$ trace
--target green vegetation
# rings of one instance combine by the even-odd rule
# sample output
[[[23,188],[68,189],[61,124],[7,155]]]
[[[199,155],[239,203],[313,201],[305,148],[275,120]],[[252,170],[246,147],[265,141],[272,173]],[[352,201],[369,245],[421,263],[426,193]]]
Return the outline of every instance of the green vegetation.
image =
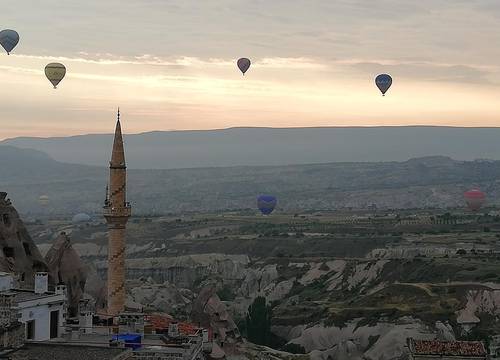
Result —
[[[246,319],[246,328],[248,339],[252,342],[259,345],[270,345],[271,333],[271,324],[272,312],[271,307],[266,304],[266,299],[263,297],[257,297],[249,307]]]
[[[306,354],[306,350],[301,345],[293,343],[288,343],[281,349],[284,351],[294,354]]]
[[[235,295],[231,287],[227,285],[224,285],[217,293],[217,294],[222,301],[232,301],[235,299]]]

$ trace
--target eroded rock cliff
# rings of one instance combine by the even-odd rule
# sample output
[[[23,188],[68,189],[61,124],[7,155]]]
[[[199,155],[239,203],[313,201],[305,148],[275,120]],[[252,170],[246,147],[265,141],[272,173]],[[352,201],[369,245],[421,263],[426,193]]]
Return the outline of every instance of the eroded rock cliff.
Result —
[[[6,192],[0,192],[0,271],[2,271],[16,274],[19,282],[19,287],[32,288],[34,284],[34,273],[40,271],[47,271],[47,266],[39,250],[33,241],[20,218],[18,213],[8,198]]]
[[[75,315],[78,309],[78,304],[84,292],[87,275],[86,267],[81,260],[77,252],[72,246],[70,239],[63,231],[57,238],[54,243],[45,256],[45,260],[49,268],[50,276],[56,284],[62,283],[66,285],[68,292],[68,307],[70,314]]]

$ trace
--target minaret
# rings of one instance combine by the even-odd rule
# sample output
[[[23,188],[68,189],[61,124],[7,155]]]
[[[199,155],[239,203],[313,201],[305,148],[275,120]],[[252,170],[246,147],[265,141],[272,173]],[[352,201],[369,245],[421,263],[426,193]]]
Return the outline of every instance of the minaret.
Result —
[[[107,189],[106,199],[104,207],[104,216],[107,222],[109,231],[108,250],[108,270],[107,283],[108,281],[107,298],[108,307],[107,311],[109,315],[116,315],[124,311],[125,301],[125,230],[128,219],[131,215],[131,206],[126,200],[126,169],[124,151],[120,120],[120,113],[118,108],[118,118],[115,131],[110,167],[109,189]]]

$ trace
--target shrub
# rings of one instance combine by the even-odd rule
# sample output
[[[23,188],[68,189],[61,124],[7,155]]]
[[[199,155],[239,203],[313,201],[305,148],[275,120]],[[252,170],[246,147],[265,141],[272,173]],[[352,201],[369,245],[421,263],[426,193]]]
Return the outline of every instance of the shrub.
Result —
[[[304,347],[299,344],[293,343],[288,343],[283,347],[283,351],[285,351],[294,354],[306,354],[306,351]]]

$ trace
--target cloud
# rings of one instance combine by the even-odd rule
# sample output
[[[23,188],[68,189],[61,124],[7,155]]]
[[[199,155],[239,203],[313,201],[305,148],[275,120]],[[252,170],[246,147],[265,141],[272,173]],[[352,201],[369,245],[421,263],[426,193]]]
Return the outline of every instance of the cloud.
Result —
[[[128,106],[135,122],[133,129],[162,129],[161,117],[169,119],[168,128],[219,127],[238,125],[343,125],[430,122],[469,122],[479,119],[498,119],[498,110],[494,105],[500,82],[500,47],[491,45],[499,43],[498,20],[500,5],[497,0],[273,0],[219,0],[209,1],[187,0],[65,0],[18,0],[2,3],[2,26],[18,29],[22,39],[12,56],[0,56],[0,72],[4,85],[0,95],[9,101],[9,109],[0,108],[0,117],[12,119],[33,131],[46,132],[43,125],[47,122],[53,130],[58,123],[62,133],[66,127],[68,118],[78,118],[85,131],[102,130],[102,119],[107,119],[117,103]],[[44,65],[54,61],[65,63],[69,72],[58,92],[48,91],[49,85],[43,74]],[[379,72],[388,72],[394,75],[397,86],[382,104],[371,79]],[[253,60],[250,72],[243,78],[235,66],[236,58],[245,56]]]
[[[441,63],[437,63],[425,61],[416,62],[408,61],[403,62],[399,61],[390,60],[383,61],[371,61],[367,62],[359,61],[353,61],[341,62],[367,74],[390,73],[393,77],[420,81],[425,82],[451,82],[500,85],[500,83],[493,81],[492,77],[500,71],[499,67],[494,66],[470,65]]]

